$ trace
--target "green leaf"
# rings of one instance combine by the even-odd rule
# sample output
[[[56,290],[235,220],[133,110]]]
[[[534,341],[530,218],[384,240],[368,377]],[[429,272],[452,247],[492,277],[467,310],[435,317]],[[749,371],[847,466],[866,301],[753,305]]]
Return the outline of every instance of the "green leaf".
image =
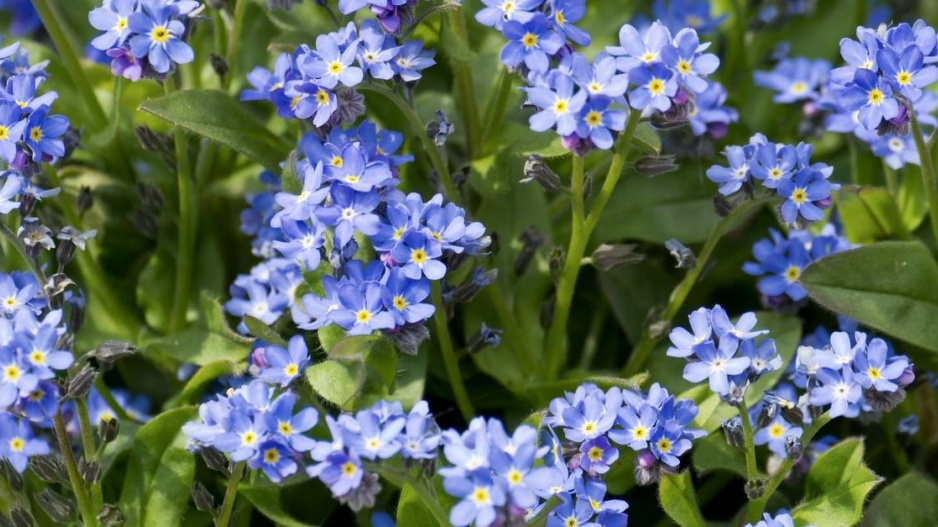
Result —
[[[840,527],[846,525],[855,525],[861,518],[864,502],[868,493],[881,481],[862,461],[864,449],[862,439],[853,438],[841,442],[819,456],[809,472],[806,487],[806,495],[810,500],[795,508],[792,515],[797,525],[813,525],[817,527]]]
[[[307,380],[318,395],[327,401],[341,408],[345,408],[362,389],[364,385],[366,373],[364,364],[360,362],[341,362],[334,360],[328,360],[308,367],[306,371]]]
[[[897,198],[899,208],[903,222],[908,231],[912,231],[916,230],[928,213],[928,207],[924,189],[924,184],[920,172],[920,168],[915,166],[910,166],[904,172],[899,188]]]
[[[861,523],[862,527],[930,527],[935,525],[938,514],[938,485],[931,477],[919,472],[911,472],[901,477],[886,487],[873,499],[868,508]]]
[[[125,525],[182,525],[182,519],[188,508],[189,496],[195,473],[195,457],[186,450],[187,437],[181,431],[182,426],[196,415],[196,407],[184,407],[162,413],[140,428],[135,436],[129,459],[120,501],[120,505],[126,519]]]
[[[848,187],[839,192],[836,202],[843,221],[845,234],[851,242],[859,244],[866,244],[889,239],[897,239],[908,240],[910,236],[892,196],[883,188]]]
[[[294,518],[284,510],[280,500],[280,488],[265,488],[247,487],[241,486],[238,491],[239,495],[244,497],[263,515],[277,524],[284,527],[313,527],[313,524],[302,522]]]
[[[421,500],[416,490],[409,484],[405,483],[402,488],[397,509],[396,517],[398,525],[405,525],[411,527],[438,527],[439,524]]]
[[[535,406],[545,406],[552,399],[562,395],[567,391],[571,392],[584,383],[591,383],[595,384],[604,391],[614,387],[630,390],[638,390],[647,377],[644,373],[629,379],[619,377],[599,375],[584,371],[573,371],[568,374],[565,379],[549,382],[537,382],[528,384],[525,389],[525,394]]]
[[[694,490],[689,471],[685,471],[677,474],[662,473],[659,485],[659,497],[663,510],[672,520],[682,527],[705,527],[705,522],[696,500]]]
[[[243,320],[249,331],[260,340],[282,347],[286,348],[288,344],[275,330],[260,320],[250,315],[245,315]]]
[[[180,333],[164,337],[147,343],[144,349],[144,354],[160,354],[180,361],[192,363],[202,366],[221,361],[238,362],[244,361],[250,351],[251,339],[242,336],[232,330],[227,323],[220,303],[215,299],[203,294],[201,301],[201,310],[199,319],[188,329]]]
[[[722,433],[714,433],[696,442],[693,454],[693,463],[695,468],[702,473],[714,470],[725,470],[743,477],[747,477],[747,470],[745,462],[744,452],[729,445]]]
[[[291,194],[298,195],[302,192],[303,183],[296,171],[296,164],[299,158],[299,152],[295,149],[290,151],[284,165],[281,177],[281,182],[283,191]]]
[[[326,351],[330,358],[341,360],[344,359],[362,359],[380,340],[385,340],[383,337],[375,335],[358,335],[344,338],[327,347],[323,344]]]
[[[822,306],[856,320],[861,324],[928,350],[938,353],[938,339],[935,339],[934,326],[938,316],[938,266],[927,248],[919,242],[882,242],[825,257],[806,268],[801,278],[801,282],[811,297]]]
[[[168,94],[158,98],[145,100],[140,106],[140,110],[153,115],[173,125],[231,148],[275,172],[280,173],[280,162],[287,157],[291,147],[267,129],[265,125],[257,121],[247,113],[240,103],[230,96],[217,90],[188,90]]]
[[[632,140],[633,144],[651,153],[656,155],[661,153],[661,143],[660,136],[648,122],[641,122],[637,127]]]

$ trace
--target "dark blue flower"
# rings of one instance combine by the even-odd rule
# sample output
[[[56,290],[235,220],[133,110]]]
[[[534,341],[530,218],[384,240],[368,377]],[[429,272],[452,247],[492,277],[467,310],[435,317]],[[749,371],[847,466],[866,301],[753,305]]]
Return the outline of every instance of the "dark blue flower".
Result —
[[[585,0],[550,0],[550,24],[558,33],[580,46],[589,46],[591,42],[591,36],[585,31],[573,25],[584,18],[586,11],[586,4]]]
[[[859,69],[855,71],[853,83],[840,94],[839,101],[848,110],[859,111],[858,118],[859,122],[869,130],[876,130],[882,121],[894,118],[899,115],[899,103],[893,96],[892,89],[887,81],[869,70]]]
[[[556,127],[557,133],[563,136],[570,135],[576,132],[578,124],[578,115],[586,102],[587,94],[585,90],[575,90],[576,85],[571,77],[559,73],[552,76],[550,84],[525,88],[529,104],[541,110],[529,118],[529,125],[534,132],[542,132]]]
[[[418,280],[423,276],[431,280],[440,280],[446,275],[446,265],[438,259],[443,255],[440,243],[420,232],[412,231],[404,236],[400,243],[395,246],[391,253],[391,257],[397,264],[401,266],[403,275],[411,280]]]
[[[695,93],[704,91],[708,84],[704,77],[716,71],[719,65],[719,59],[714,54],[701,52],[710,44],[701,46],[697,32],[689,27],[679,31],[674,37],[674,43],[661,49],[661,59],[676,72],[681,83]]]
[[[6,459],[18,473],[22,473],[26,470],[30,457],[41,456],[50,454],[51,450],[47,442],[35,436],[31,426],[28,421],[15,418],[8,414],[0,414],[0,458]]]
[[[537,13],[529,20],[523,23],[515,20],[506,21],[502,29],[502,33],[509,41],[503,48],[501,52],[501,61],[507,66],[513,68],[517,67],[523,63],[530,70],[536,72],[546,72],[549,68],[549,57],[558,52],[563,45],[565,39],[551,29],[549,23],[543,14]]]
[[[160,2],[149,3],[145,2],[141,6],[143,11],[134,13],[128,19],[129,28],[135,35],[130,40],[131,50],[134,56],[139,59],[146,58],[155,71],[162,74],[168,73],[174,64],[185,64],[194,60],[194,53],[191,47],[182,40],[186,30],[185,25],[172,17],[179,14],[171,6]]]
[[[383,291],[383,301],[386,308],[394,317],[397,325],[402,327],[405,323],[414,324],[430,319],[435,311],[433,304],[423,303],[430,296],[430,283],[424,278],[414,280],[406,277],[400,268],[393,268],[390,273],[386,287]]]

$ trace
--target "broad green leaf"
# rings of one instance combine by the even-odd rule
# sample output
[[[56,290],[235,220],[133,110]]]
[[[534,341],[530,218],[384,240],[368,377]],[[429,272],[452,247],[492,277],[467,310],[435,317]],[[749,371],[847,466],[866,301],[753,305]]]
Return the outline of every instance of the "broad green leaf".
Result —
[[[901,477],[887,486],[873,499],[868,508],[861,523],[862,527],[930,527],[935,525],[938,514],[938,484],[930,477],[920,472],[914,471]]]
[[[931,351],[938,352],[938,341],[935,337],[935,322],[938,318],[938,266],[927,248],[919,242],[881,242],[875,244],[822,258],[805,269],[801,281],[811,298],[826,308],[854,319],[863,325]]]
[[[296,164],[299,157],[298,150],[291,150],[285,162],[281,177],[281,183],[283,191],[291,194],[298,195],[302,192],[303,183],[296,171]]]
[[[120,423],[117,437],[112,442],[108,444],[102,455],[101,463],[102,465],[102,474],[107,475],[110,469],[121,455],[131,449],[134,444],[134,439],[141,426],[134,422],[125,420]]]
[[[139,276],[136,287],[136,300],[143,312],[146,322],[152,327],[162,331],[167,331],[169,327],[170,309],[172,305],[173,293],[173,281],[175,274],[175,266],[174,259],[164,250],[157,250],[147,262]]]
[[[245,360],[250,350],[251,339],[242,336],[232,330],[225,320],[222,308],[218,301],[204,294],[201,300],[201,310],[199,319],[188,329],[180,333],[160,338],[145,345],[144,354],[161,354],[180,361],[192,363],[202,366],[221,361],[240,362]]]
[[[318,395],[327,401],[341,408],[345,408],[364,386],[366,373],[364,364],[360,362],[341,362],[334,360],[327,360],[309,367],[306,371],[307,380]]]
[[[382,339],[369,351],[366,360],[368,367],[378,373],[385,388],[388,392],[393,392],[393,389],[397,374],[398,355],[391,343],[386,339]]]
[[[288,156],[290,146],[268,130],[265,125],[257,121],[247,113],[240,103],[225,93],[214,90],[188,90],[168,94],[161,97],[144,101],[139,110],[153,115],[169,123],[233,149],[271,170],[280,173],[279,165]]]
[[[439,523],[428,509],[420,498],[416,490],[409,484],[405,483],[402,488],[397,508],[396,519],[398,525],[405,525],[415,527],[438,527]]]
[[[586,371],[573,371],[568,374],[565,379],[551,382],[539,382],[527,384],[525,391],[526,397],[537,406],[546,406],[551,399],[561,396],[567,391],[571,392],[584,383],[594,383],[603,391],[616,387],[627,390],[638,390],[647,377],[644,373],[628,379],[612,376],[605,376]]]
[[[379,341],[386,340],[383,337],[375,335],[358,335],[344,338],[327,347],[323,344],[326,351],[330,358],[341,360],[346,359],[362,359]]]
[[[284,510],[280,500],[280,488],[260,488],[242,487],[238,489],[239,495],[245,498],[263,515],[277,524],[284,527],[313,527],[313,525],[296,519]]]
[[[851,242],[859,244],[866,244],[889,239],[909,239],[910,235],[903,221],[892,196],[883,188],[848,187],[841,190],[838,194],[836,201],[844,226],[844,233]]]
[[[633,140],[634,145],[639,147],[650,153],[657,154],[661,154],[661,142],[660,137],[651,125],[646,122],[642,122],[637,126]]]
[[[902,178],[898,191],[897,200],[903,223],[910,232],[917,229],[929,212],[924,190],[924,184],[920,172],[920,168],[910,165],[903,171]]]
[[[682,527],[705,527],[705,522],[697,502],[689,471],[684,471],[678,474],[669,474],[663,472],[659,484],[659,497],[663,511],[675,522]]]
[[[196,415],[196,407],[183,407],[162,413],[141,427],[135,436],[129,459],[121,497],[119,502],[128,526],[145,525],[179,525],[188,507],[190,488],[194,479],[195,459],[186,449],[186,437],[181,431],[182,426]]]
[[[882,480],[863,464],[863,444],[860,438],[852,438],[840,443],[821,455],[812,466],[808,476],[807,487],[809,495],[818,496],[792,510],[796,525],[813,525],[817,527],[841,527],[847,525],[854,525],[860,520],[866,495]]]
[[[282,347],[287,347],[287,342],[272,328],[260,320],[250,315],[245,315],[243,320],[249,331],[255,336],[262,341]]]
[[[726,470],[743,477],[747,477],[747,471],[744,452],[729,445],[721,432],[714,432],[707,437],[696,442],[693,454],[693,463],[695,468],[702,473],[714,470]]]
[[[338,342],[346,338],[346,332],[340,327],[334,324],[330,324],[317,330],[318,339],[323,350],[329,350]]]

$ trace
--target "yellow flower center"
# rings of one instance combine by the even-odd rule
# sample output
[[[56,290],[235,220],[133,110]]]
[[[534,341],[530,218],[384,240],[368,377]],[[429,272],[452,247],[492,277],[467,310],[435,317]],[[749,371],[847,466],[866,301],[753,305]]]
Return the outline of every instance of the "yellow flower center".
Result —
[[[569,102],[565,99],[557,99],[554,104],[554,110],[555,114],[559,115],[563,115],[567,113],[569,109]]]
[[[589,112],[586,116],[585,120],[590,127],[595,127],[599,126],[602,122],[602,116],[600,112],[594,110]]]
[[[400,240],[406,229],[404,228],[399,228],[394,231],[394,233],[393,238],[396,240]]]
[[[691,72],[691,65],[687,60],[681,59],[677,65],[679,72],[683,74],[687,74]]]
[[[24,108],[27,106],[27,102],[26,101],[22,101],[16,100],[15,102],[20,108]]]
[[[791,199],[794,203],[799,204],[804,203],[807,199],[806,193],[805,189],[798,188],[793,191]]]
[[[523,45],[527,48],[532,48],[536,46],[538,42],[538,36],[532,33],[526,33],[522,38]]]
[[[564,527],[578,527],[579,524],[577,519],[573,516],[570,516],[565,520]]]
[[[589,433],[593,433],[596,429],[596,423],[592,422],[586,422],[583,426],[583,431]]]
[[[15,365],[10,365],[5,368],[4,374],[4,378],[9,382],[17,382],[21,375],[21,371],[19,367]]]
[[[280,454],[278,450],[274,448],[269,448],[271,449],[266,450],[264,454],[264,459],[265,463],[269,465],[273,465],[277,463],[280,458]]]
[[[328,70],[330,74],[335,75],[340,74],[343,70],[343,66],[341,62],[336,61],[328,64]]]
[[[347,175],[344,179],[347,183],[352,184],[356,184],[360,182],[360,177],[356,175]]]
[[[242,436],[242,443],[248,446],[253,445],[257,441],[257,437],[255,433],[251,431],[247,431]]]
[[[660,438],[657,443],[658,450],[663,453],[667,453],[671,450],[672,446],[671,441],[666,438]]]
[[[288,364],[285,368],[284,371],[287,376],[294,376],[298,374],[299,370],[299,368],[297,364],[290,363],[292,364]]]
[[[288,422],[281,421],[278,425],[278,430],[282,435],[287,436],[292,435],[293,432],[291,424]]]
[[[32,141],[36,142],[40,141],[43,137],[43,133],[40,127],[36,126],[30,130],[30,137]]]
[[[119,17],[117,22],[114,28],[115,31],[121,32],[125,29],[127,28],[128,22],[127,18],[125,17]]]
[[[772,179],[778,179],[780,178],[782,173],[781,169],[777,168],[772,168],[769,173],[769,177]]]
[[[291,99],[290,103],[290,107],[294,109],[295,109],[298,104],[302,99],[302,97],[300,96],[296,96]]]
[[[523,481],[523,476],[520,471],[516,469],[512,469],[508,474],[507,479],[510,485],[515,486],[519,484]]]
[[[8,309],[12,310],[16,307],[18,303],[16,297],[12,296],[11,296],[4,299],[4,306]]]
[[[870,379],[874,381],[879,380],[882,376],[881,370],[875,367],[871,367],[867,370],[867,374]]]
[[[786,269],[785,274],[786,279],[790,282],[796,281],[800,277],[801,271],[800,267],[795,266],[791,266]]]
[[[330,164],[334,167],[341,168],[343,165],[343,159],[339,156],[334,156],[330,162]]]
[[[37,402],[42,400],[45,394],[44,390],[39,389],[37,389],[30,393],[29,398],[31,400]]]
[[[643,426],[640,425],[635,427],[632,433],[633,437],[637,439],[644,439],[647,435],[647,429]]]
[[[46,361],[46,352],[39,350],[33,350],[29,356],[30,362],[35,365],[44,365]]]
[[[603,452],[601,448],[593,446],[588,452],[588,458],[592,461],[597,461],[602,459]]]
[[[599,83],[594,81],[588,84],[588,90],[590,93],[597,94],[601,92],[602,91],[602,87]]]
[[[320,89],[316,94],[316,99],[318,104],[323,105],[327,104],[329,101],[329,93],[324,90]]]
[[[664,92],[665,84],[663,80],[657,78],[653,78],[648,84],[648,88],[649,92],[653,95],[659,95]]]
[[[513,1],[509,0],[503,3],[501,7],[502,10],[506,15],[511,13],[515,9],[515,5]]]
[[[99,417],[99,421],[103,422],[108,423],[114,419],[115,418],[114,414],[109,411],[105,411],[101,413]]]
[[[5,126],[0,125],[0,140],[7,140],[9,137],[9,131],[7,127]]]
[[[802,81],[798,81],[792,85],[791,90],[793,93],[798,94],[804,93],[807,89],[807,85]]]
[[[421,249],[416,249],[411,252],[411,261],[416,264],[420,265],[424,264],[427,260],[427,254],[425,250]]]
[[[646,52],[646,53],[642,55],[641,60],[647,63],[650,62],[654,61],[657,57],[657,53],[650,52]]]
[[[158,26],[151,30],[151,39],[158,43],[163,43],[170,39],[171,33],[166,27],[162,26]]]
[[[351,462],[347,462],[342,465],[342,472],[343,476],[348,477],[353,477],[357,471],[357,466]]]
[[[489,491],[484,488],[476,488],[472,495],[473,501],[477,504],[485,504],[489,502],[490,498]]]
[[[910,73],[906,71],[900,71],[896,77],[897,81],[900,85],[905,86],[911,83],[912,77]]]
[[[703,20],[699,17],[692,15],[686,18],[686,24],[690,27],[698,27],[703,24]]]
[[[12,452],[18,452],[22,451],[25,447],[25,440],[20,437],[13,437],[9,442],[9,447]]]
[[[378,449],[380,447],[380,443],[379,439],[375,438],[370,438],[366,443],[366,448],[373,451]]]
[[[769,429],[769,435],[774,438],[782,437],[784,433],[784,428],[779,424],[773,424]]]
[[[370,312],[366,309],[362,309],[357,312],[356,317],[356,321],[359,323],[366,323],[370,320],[372,316]]]
[[[861,66],[861,68],[866,69],[871,69],[873,65],[872,61],[870,59],[866,59]]]
[[[882,91],[874,87],[868,94],[868,101],[870,104],[877,105],[882,103],[884,99],[884,95]]]
[[[558,25],[563,26],[565,22],[565,17],[563,14],[563,12],[558,10],[555,14],[554,16],[555,20]]]
[[[432,234],[431,232],[431,237],[437,241],[442,242],[443,240],[441,233],[437,232],[433,232]]]
[[[403,296],[399,295],[393,298],[393,304],[396,309],[400,310],[404,310],[407,306],[407,302]]]

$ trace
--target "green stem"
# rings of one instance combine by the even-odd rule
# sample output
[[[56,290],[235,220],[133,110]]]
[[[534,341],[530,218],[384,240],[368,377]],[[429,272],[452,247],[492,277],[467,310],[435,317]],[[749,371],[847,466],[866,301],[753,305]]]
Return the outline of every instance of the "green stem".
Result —
[[[235,72],[235,62],[238,57],[237,53],[239,48],[241,38],[240,37],[244,21],[248,0],[236,0],[234,11],[232,28],[229,39],[226,57],[226,61],[228,66],[228,71],[223,83],[225,92],[229,89]]]
[[[491,106],[486,112],[487,119],[486,124],[481,140],[483,145],[489,140],[501,124],[507,104],[509,98],[511,93],[515,75],[506,68],[503,68],[501,74],[495,98],[492,101]]]
[[[774,195],[765,195],[750,200],[738,205],[725,217],[719,222],[714,230],[707,239],[703,248],[697,257],[695,265],[673,291],[668,304],[660,320],[670,323],[683,306],[684,302],[706,266],[713,251],[724,236],[740,217],[749,212],[768,203],[774,199]],[[627,377],[638,373],[644,365],[661,335],[652,336],[645,327],[640,341],[633,350],[623,371],[623,376]]]
[[[32,0],[34,5],[42,21],[44,28],[49,35],[58,51],[59,57],[73,82],[73,86],[78,92],[82,99],[91,119],[91,125],[95,131],[103,129],[107,124],[107,118],[102,107],[81,67],[76,51],[84,48],[78,45],[78,41],[63,22],[61,15],[50,0]]]
[[[575,286],[588,241],[621,175],[624,164],[632,145],[632,141],[640,119],[640,111],[633,110],[629,115],[627,125],[617,142],[614,156],[604,183],[588,215],[584,217],[585,209],[583,191],[584,177],[584,160],[574,155],[573,160],[573,172],[571,180],[571,197],[573,210],[571,236],[564,265],[557,287],[557,294],[553,321],[547,335],[545,359],[546,379],[556,378],[565,361],[566,349],[566,332]]]
[[[82,517],[84,527],[97,527],[97,521],[92,504],[86,492],[83,479],[76,464],[61,408],[60,407],[53,419],[55,433],[68,475],[70,483]]]
[[[215,527],[229,527],[231,521],[232,513],[237,494],[238,486],[241,480],[247,462],[242,461],[235,464],[228,478],[226,488],[226,492],[215,523]]]
[[[767,503],[770,498],[775,492],[780,484],[788,475],[790,471],[798,459],[787,458],[770,479],[767,481],[763,495],[758,499],[749,501],[747,512],[747,522],[752,523],[757,522],[761,518]],[[802,436],[801,440],[803,445],[807,446],[820,429],[831,420],[830,413],[826,412],[815,419],[811,426],[806,429]]]
[[[899,189],[898,176],[896,170],[889,166],[884,159],[883,166],[887,189],[895,201],[898,195]]]
[[[448,325],[445,305],[443,301],[439,282],[434,282],[432,288],[432,298],[436,307],[434,317],[442,357],[446,371],[457,405],[465,421],[469,422],[475,414],[459,369],[458,361]]]
[[[737,408],[742,424],[745,449],[745,454],[747,470],[747,480],[754,483],[758,478],[757,464],[754,441],[754,434],[748,411],[744,403],[739,403]]]
[[[174,129],[175,141],[179,209],[178,226],[178,244],[176,272],[176,278],[170,323],[170,333],[179,332],[185,325],[192,281],[196,224],[197,220],[194,215],[192,181],[187,139],[183,129],[178,127]],[[175,90],[175,85],[173,77],[168,77],[163,84],[167,95]]]
[[[468,63],[457,57],[450,57],[450,64],[454,74],[464,126],[465,126],[466,144],[469,159],[473,159],[479,143],[480,122],[472,76]],[[465,20],[463,10],[449,10],[446,15],[446,19],[450,26],[454,35],[461,42],[465,49],[470,49],[467,26]]]
[[[920,157],[921,171],[926,194],[929,204],[929,215],[931,219],[932,231],[936,241],[936,248],[938,248],[938,185],[936,181],[932,157],[931,149],[926,145],[924,136],[914,110],[909,112],[912,134]]]
[[[75,400],[76,404],[82,448],[85,459],[89,461],[98,461],[97,450],[95,446],[94,433],[86,401],[82,397]],[[99,481],[91,484],[91,497],[93,510],[96,518],[103,505],[103,496],[101,482]]]
[[[381,94],[393,103],[410,123],[411,127],[421,142],[426,153],[443,186],[447,197],[450,201],[459,204],[461,200],[457,189],[447,166],[444,162],[437,147],[427,135],[425,126],[416,110],[398,93],[382,86],[373,85],[369,86],[360,85],[358,89],[366,91],[370,91]]]

